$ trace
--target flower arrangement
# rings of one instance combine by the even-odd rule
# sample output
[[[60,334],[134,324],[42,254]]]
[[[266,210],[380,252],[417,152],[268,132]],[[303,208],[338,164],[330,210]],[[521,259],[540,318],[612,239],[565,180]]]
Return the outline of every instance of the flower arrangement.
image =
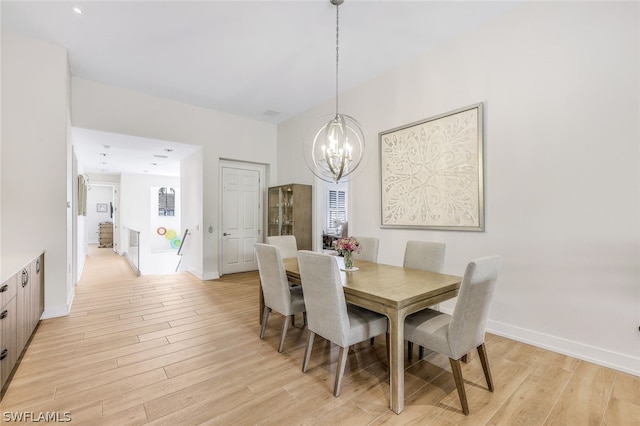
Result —
[[[360,253],[362,249],[359,242],[353,237],[349,237],[345,238],[341,238],[335,241],[334,242],[334,247],[337,252],[343,257],[347,252],[351,253],[355,251],[355,252]]]
[[[352,252],[361,253],[362,248],[359,242],[353,237],[348,237],[346,238],[340,238],[334,242],[334,247],[340,256],[343,256],[345,260],[345,268],[353,268]]]

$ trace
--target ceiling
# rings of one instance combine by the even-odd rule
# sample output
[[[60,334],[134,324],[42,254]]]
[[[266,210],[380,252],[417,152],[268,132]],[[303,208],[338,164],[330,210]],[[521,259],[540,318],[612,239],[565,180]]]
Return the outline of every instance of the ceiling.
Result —
[[[336,8],[327,0],[268,1],[15,1],[3,0],[0,4],[3,30],[55,43],[67,48],[72,76],[234,114],[253,119],[277,124],[335,96],[336,25]],[[339,90],[345,91],[478,27],[521,5],[521,1],[411,1],[347,0],[340,8]],[[110,168],[101,167],[103,173],[117,173],[116,157],[127,163],[131,154],[131,139],[97,132],[74,131],[74,144],[110,145],[113,160]],[[127,166],[139,172],[150,167],[148,154],[142,163],[132,159]],[[83,166],[95,152],[89,148],[78,150],[78,160]],[[93,142],[86,142],[84,136],[92,132]],[[155,166],[157,174],[163,174],[164,167]],[[75,13],[72,7],[81,7],[83,14]],[[88,172],[100,172],[93,166]]]
[[[168,176],[180,176],[180,161],[202,148],[198,146],[167,141],[161,141],[145,138],[78,128],[73,128],[72,131],[75,144],[74,151],[84,173],[111,174],[129,173],[134,174],[146,174]]]

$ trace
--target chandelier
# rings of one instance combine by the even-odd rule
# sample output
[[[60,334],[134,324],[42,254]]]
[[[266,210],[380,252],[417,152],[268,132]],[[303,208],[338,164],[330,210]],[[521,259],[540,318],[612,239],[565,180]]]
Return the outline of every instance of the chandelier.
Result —
[[[365,147],[365,139],[364,132],[360,124],[353,118],[347,115],[339,113],[338,91],[339,37],[339,7],[345,0],[330,0],[331,4],[336,6],[336,68],[335,101],[335,114],[324,116],[314,122],[310,132],[305,141],[304,148],[304,155],[307,165],[314,175],[327,182],[335,182],[346,181],[362,161]]]

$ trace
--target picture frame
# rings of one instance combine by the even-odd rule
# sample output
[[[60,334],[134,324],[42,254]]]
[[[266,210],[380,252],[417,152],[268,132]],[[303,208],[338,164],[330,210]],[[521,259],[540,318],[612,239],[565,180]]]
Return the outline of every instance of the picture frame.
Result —
[[[484,231],[484,178],[483,102],[481,102],[432,117],[388,130],[379,133],[379,148],[381,191],[381,228],[426,229],[464,231]]]
[[[96,211],[101,213],[104,212],[108,212],[108,204],[106,203],[97,203],[96,206]]]

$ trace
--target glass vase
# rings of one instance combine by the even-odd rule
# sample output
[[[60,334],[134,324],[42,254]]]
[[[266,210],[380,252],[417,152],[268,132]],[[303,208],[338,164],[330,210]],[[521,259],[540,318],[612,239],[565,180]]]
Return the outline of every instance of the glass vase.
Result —
[[[347,250],[344,255],[344,261],[345,269],[349,269],[353,268],[353,263],[352,252],[348,252]]]

